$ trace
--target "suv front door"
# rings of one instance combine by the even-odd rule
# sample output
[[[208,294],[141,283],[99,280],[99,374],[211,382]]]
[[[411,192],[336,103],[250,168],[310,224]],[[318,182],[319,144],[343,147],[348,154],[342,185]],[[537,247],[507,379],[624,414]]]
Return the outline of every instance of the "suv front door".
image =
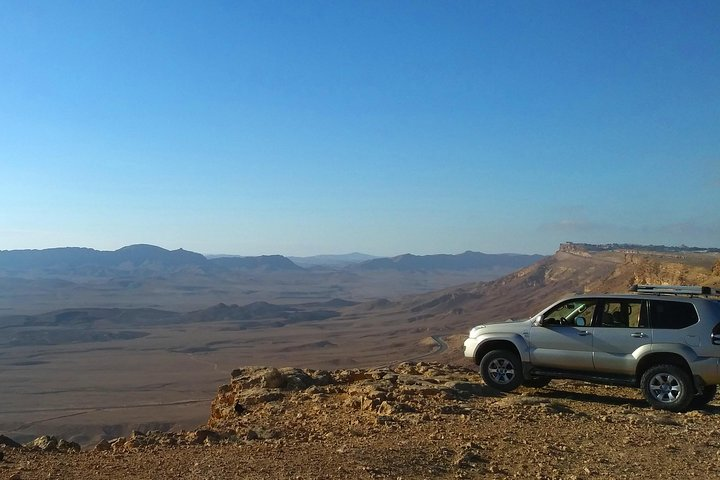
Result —
[[[593,370],[593,329],[591,325],[598,299],[581,298],[564,301],[554,306],[544,313],[539,321],[529,329],[529,342],[531,362],[536,367],[589,371]]]

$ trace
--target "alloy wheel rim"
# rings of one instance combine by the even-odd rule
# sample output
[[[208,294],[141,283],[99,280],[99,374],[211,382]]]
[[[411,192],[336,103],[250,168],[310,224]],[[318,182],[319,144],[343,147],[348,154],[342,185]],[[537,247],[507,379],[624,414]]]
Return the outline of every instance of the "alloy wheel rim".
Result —
[[[681,384],[676,377],[668,373],[659,373],[651,379],[649,387],[651,395],[658,401],[664,403],[673,403],[681,396],[683,389]]]
[[[488,367],[488,371],[492,380],[499,384],[507,384],[511,382],[515,376],[515,370],[513,364],[505,358],[499,358],[491,361]]]

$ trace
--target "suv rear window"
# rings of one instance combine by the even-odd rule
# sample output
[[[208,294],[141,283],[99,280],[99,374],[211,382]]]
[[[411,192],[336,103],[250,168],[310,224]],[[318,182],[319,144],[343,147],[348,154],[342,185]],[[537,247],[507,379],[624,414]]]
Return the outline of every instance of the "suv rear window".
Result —
[[[650,300],[650,321],[652,328],[661,329],[681,329],[692,325],[698,322],[698,316],[693,304],[685,302],[672,301]]]

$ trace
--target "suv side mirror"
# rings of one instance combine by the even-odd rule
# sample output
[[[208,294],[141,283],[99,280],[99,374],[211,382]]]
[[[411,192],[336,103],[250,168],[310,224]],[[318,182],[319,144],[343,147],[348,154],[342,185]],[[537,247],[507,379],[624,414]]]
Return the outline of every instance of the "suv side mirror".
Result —
[[[579,316],[575,318],[575,325],[579,327],[583,327],[586,326],[586,321],[584,317],[580,316]]]

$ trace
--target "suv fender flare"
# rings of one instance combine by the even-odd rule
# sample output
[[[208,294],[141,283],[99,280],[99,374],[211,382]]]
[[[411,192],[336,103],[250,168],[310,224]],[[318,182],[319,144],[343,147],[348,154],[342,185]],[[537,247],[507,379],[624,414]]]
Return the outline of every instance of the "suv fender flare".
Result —
[[[481,335],[478,339],[477,345],[473,357],[478,365],[483,356],[492,350],[505,349],[513,351],[519,356],[523,364],[529,362],[529,349],[527,343],[523,337],[519,334],[508,333],[503,335],[494,334],[488,335]]]
[[[698,359],[697,355],[691,348],[684,345],[672,344],[654,344],[648,349],[642,349],[639,353],[643,353],[637,357],[636,376],[638,380],[642,376],[643,372],[654,365],[665,363],[675,365],[684,369],[690,376],[696,377],[690,365]]]
[[[670,357],[676,357],[678,361],[683,362],[679,365],[686,367],[690,371],[690,365],[700,358],[694,350],[689,346],[683,344],[671,343],[655,343],[644,346],[651,348],[647,349],[643,348],[638,349],[638,353],[642,352],[637,358],[640,365],[646,358],[655,356],[666,355]]]

